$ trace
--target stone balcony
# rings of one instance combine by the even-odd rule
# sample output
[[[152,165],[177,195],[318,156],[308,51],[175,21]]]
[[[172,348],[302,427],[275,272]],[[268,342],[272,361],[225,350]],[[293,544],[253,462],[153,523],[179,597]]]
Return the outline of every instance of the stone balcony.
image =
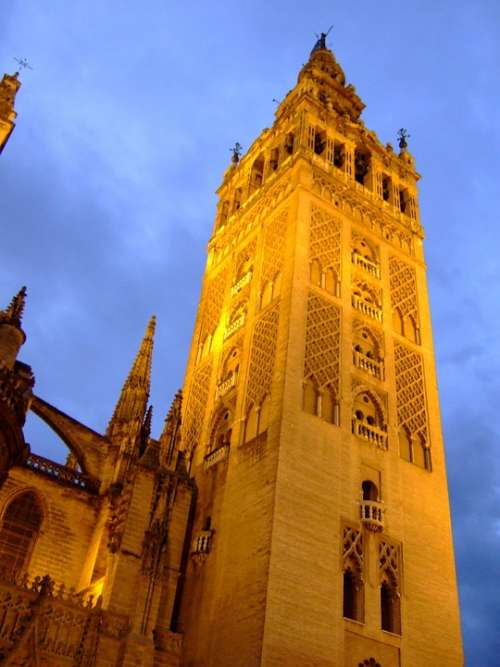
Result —
[[[229,451],[229,444],[225,444],[208,453],[204,458],[204,467],[206,471],[218,463],[227,459]]]
[[[232,286],[231,291],[231,296],[233,296],[240,292],[245,286],[249,284],[252,278],[252,271],[248,271]]]
[[[383,361],[378,361],[364,354],[364,353],[354,349],[353,352],[353,365],[370,374],[374,377],[380,380],[384,380],[384,365]]]
[[[370,318],[379,322],[382,322],[382,309],[372,303],[368,302],[354,294],[353,294],[351,299],[353,307],[364,315]]]
[[[229,324],[225,331],[224,336],[225,341],[228,338],[241,328],[242,328],[245,322],[246,317],[243,312],[239,317]]]
[[[191,545],[191,552],[190,552],[192,556],[199,556],[206,555],[210,552],[212,535],[213,531],[211,530],[200,530],[195,533]]]
[[[224,379],[217,385],[216,392],[216,399],[223,396],[229,392],[232,388],[236,386],[238,379],[238,373],[233,372]]]
[[[99,483],[86,476],[85,474],[76,471],[64,465],[55,462],[38,455],[30,454],[24,464],[24,466],[38,473],[48,476],[62,485],[79,488],[89,493],[96,494],[99,488]]]
[[[369,274],[377,278],[380,278],[380,268],[378,264],[369,260],[356,251],[352,251],[352,263],[356,266],[360,267]]]
[[[354,417],[352,421],[352,432],[357,436],[374,444],[381,449],[387,449],[387,433],[385,430],[369,424]]]
[[[362,524],[369,530],[375,532],[382,531],[384,527],[383,518],[384,510],[381,501],[369,500],[362,500],[360,504],[360,519]]]

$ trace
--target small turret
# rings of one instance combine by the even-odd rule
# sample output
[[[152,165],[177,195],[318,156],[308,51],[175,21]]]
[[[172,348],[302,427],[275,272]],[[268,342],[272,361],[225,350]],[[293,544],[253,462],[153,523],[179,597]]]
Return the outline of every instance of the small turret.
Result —
[[[21,327],[21,321],[25,303],[26,293],[26,287],[23,287],[12,300],[6,309],[0,311],[0,362],[9,369],[13,369],[19,350],[26,340],[26,336]]]
[[[15,126],[15,120],[17,115],[14,109],[14,105],[17,92],[21,85],[17,71],[14,75],[5,74],[0,83],[0,153],[2,152]]]
[[[130,443],[135,443],[140,436],[144,423],[149,396],[152,358],[155,326],[156,321],[154,315],[150,321],[135,360],[125,383],[106,432],[107,437],[111,440],[117,442],[125,440]]]

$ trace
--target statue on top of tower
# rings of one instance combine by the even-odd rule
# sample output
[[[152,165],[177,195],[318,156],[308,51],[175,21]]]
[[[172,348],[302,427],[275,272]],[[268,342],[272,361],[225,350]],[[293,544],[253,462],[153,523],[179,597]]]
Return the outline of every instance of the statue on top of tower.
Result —
[[[325,32],[321,32],[319,36],[317,36],[317,40],[311,52],[311,55],[315,52],[319,50],[323,50],[327,49],[326,40],[327,37],[331,30],[332,30],[333,26],[330,26],[330,27],[326,33]]]

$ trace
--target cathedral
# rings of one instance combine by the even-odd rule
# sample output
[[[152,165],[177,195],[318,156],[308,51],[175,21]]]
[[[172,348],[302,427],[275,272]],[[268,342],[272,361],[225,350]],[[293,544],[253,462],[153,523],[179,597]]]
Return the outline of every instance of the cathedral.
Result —
[[[292,89],[277,108],[272,128],[263,131],[244,156],[238,143],[218,191],[218,204],[182,392],[175,396],[161,434],[152,434],[149,400],[155,320],[149,322],[105,433],[97,433],[36,394],[34,371],[22,360],[23,308],[29,308],[24,287],[0,313],[0,664],[12,667],[135,667],[459,667],[463,662],[451,524],[417,190],[418,176],[405,129],[399,132],[399,150],[382,144],[361,118],[364,106],[321,34]],[[30,450],[22,430],[28,409],[49,425],[68,447],[67,464],[55,463]],[[5,75],[0,84],[0,152],[13,135],[18,76]]]

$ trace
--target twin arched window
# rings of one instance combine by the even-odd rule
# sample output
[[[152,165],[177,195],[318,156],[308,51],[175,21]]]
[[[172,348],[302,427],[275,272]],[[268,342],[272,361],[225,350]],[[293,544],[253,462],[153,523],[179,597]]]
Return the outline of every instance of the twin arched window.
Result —
[[[26,569],[43,520],[43,514],[40,502],[34,492],[26,491],[15,496],[6,507],[0,525],[0,568],[9,576],[18,576]]]

